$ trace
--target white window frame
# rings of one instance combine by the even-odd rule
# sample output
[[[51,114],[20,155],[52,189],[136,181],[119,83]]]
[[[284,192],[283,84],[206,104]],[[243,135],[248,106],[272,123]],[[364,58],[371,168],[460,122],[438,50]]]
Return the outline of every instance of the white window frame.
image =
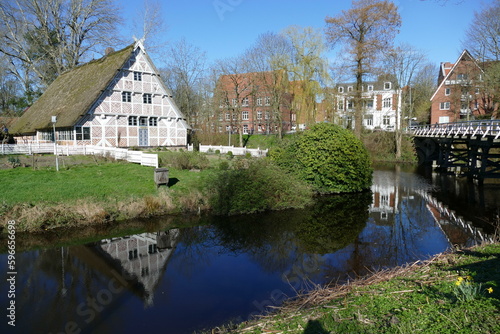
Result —
[[[383,100],[382,107],[385,108],[390,108],[392,105],[392,98],[388,97],[389,98],[384,98]]]
[[[440,102],[440,110],[450,110],[450,102]]]
[[[248,106],[249,104],[249,99],[248,97],[244,97],[242,100],[242,106]]]
[[[449,96],[451,93],[451,88],[447,88],[449,87],[445,88],[445,96]]]
[[[384,90],[390,90],[392,86],[392,83],[390,82],[384,82]]]
[[[124,91],[123,93],[122,91],[122,102],[125,102],[130,103],[132,98],[132,93],[128,91]]]
[[[129,116],[128,119],[128,125],[131,126],[137,126],[138,122],[138,117],[136,116]]]
[[[134,81],[142,81],[142,73],[140,72],[134,71],[133,73],[134,77]]]
[[[152,104],[152,94],[148,93],[144,93],[143,96],[143,103],[146,104]]]
[[[338,91],[339,93],[343,93],[344,91],[344,87],[340,86],[339,88],[338,86]]]
[[[242,120],[248,120],[249,118],[249,112],[247,111],[242,111]]]

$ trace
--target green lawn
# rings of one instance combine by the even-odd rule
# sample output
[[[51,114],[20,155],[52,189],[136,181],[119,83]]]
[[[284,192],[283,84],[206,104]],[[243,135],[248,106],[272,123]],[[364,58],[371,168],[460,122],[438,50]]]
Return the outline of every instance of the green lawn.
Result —
[[[154,180],[154,168],[128,163],[107,163],[99,165],[88,165],[76,166],[56,172],[53,168],[49,169],[33,170],[29,168],[20,168],[0,170],[0,182],[2,189],[0,196],[0,202],[10,205],[21,203],[65,203],[80,199],[90,199],[94,201],[106,200],[122,200],[133,197],[141,197],[156,194],[157,190]],[[187,171],[169,170],[169,178],[175,183],[171,188],[173,192],[184,192],[195,186],[199,185],[205,173],[195,173]]]

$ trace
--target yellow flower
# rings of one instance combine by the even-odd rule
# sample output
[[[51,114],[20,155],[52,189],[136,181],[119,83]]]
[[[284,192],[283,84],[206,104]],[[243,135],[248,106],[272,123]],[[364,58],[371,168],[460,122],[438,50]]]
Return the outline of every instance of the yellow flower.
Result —
[[[488,293],[492,293],[493,291],[493,287],[492,289],[491,287],[487,289]]]
[[[470,276],[467,276],[466,279],[467,281],[471,281],[474,279]]]
[[[460,286],[461,285],[461,281],[459,280],[458,280],[454,283],[458,286]]]

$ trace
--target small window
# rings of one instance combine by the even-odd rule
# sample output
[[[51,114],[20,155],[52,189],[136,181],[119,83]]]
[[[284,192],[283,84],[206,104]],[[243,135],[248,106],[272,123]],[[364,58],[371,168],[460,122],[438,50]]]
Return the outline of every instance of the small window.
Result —
[[[441,102],[440,105],[440,110],[449,110],[450,108],[450,102]]]
[[[242,114],[242,120],[248,120],[249,118],[249,112],[247,111],[243,111]]]
[[[260,120],[262,119],[262,114],[263,116],[262,111],[257,111],[257,119]]]
[[[344,108],[344,103],[343,101],[339,101],[338,104],[338,110],[343,110]]]
[[[156,126],[158,125],[158,121],[157,117],[150,117],[149,120],[149,126]]]
[[[147,126],[148,122],[147,121],[147,117],[140,117],[139,120],[139,126]]]
[[[270,101],[271,101],[270,97],[265,97],[265,105],[268,105],[266,106],[270,105]]]
[[[383,107],[386,108],[390,108],[392,104],[392,99],[390,98],[384,98],[383,101]]]
[[[152,95],[150,94],[143,94],[143,103],[146,104],[151,104],[152,102]]]
[[[373,91],[373,85],[368,85],[368,91]]]
[[[344,91],[344,87],[338,87],[338,91],[339,93],[343,93]]]
[[[385,82],[384,85],[384,89],[386,90],[390,90],[391,88],[391,82]]]
[[[373,115],[366,115],[365,118],[365,125],[370,126],[374,125],[373,124]]]
[[[352,86],[348,86],[347,90],[349,91],[347,92],[352,92],[353,91],[353,87]]]
[[[232,101],[232,105],[235,107],[237,107],[238,103],[237,105],[237,99],[233,98]]]
[[[257,106],[262,106],[262,98],[260,97],[258,97],[256,101]]]
[[[447,96],[451,94],[451,88],[445,88],[445,95]]]
[[[90,140],[90,127],[77,127],[75,128],[76,136],[76,140]]]
[[[122,102],[131,102],[131,92],[122,92]]]
[[[246,125],[243,125],[243,134],[248,134],[249,133],[248,128],[249,130],[248,125],[244,124]]]
[[[242,106],[248,106],[249,104],[249,99],[250,98],[246,97],[242,99]]]
[[[371,99],[367,100],[366,101],[366,108],[369,109],[373,109],[374,103],[375,102]]]
[[[230,113],[228,112],[227,111],[225,117],[226,121],[230,121],[231,117],[230,119]]]
[[[390,116],[383,116],[383,125],[390,125]]]
[[[347,109],[352,109],[354,108],[354,104],[352,100],[349,100],[347,103]]]
[[[142,73],[140,72],[134,72],[134,81],[142,81]]]
[[[457,79],[460,80],[466,80],[468,79],[468,75],[463,73],[459,73],[458,75],[457,73]]]
[[[137,116],[129,116],[128,121],[128,125],[131,126],[137,126]]]

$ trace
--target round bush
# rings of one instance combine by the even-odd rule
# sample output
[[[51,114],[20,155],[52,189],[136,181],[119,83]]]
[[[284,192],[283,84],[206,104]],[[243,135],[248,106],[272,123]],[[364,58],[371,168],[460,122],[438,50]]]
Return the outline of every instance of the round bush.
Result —
[[[270,154],[271,158],[284,168],[296,174],[314,186],[318,192],[327,193],[356,192],[369,189],[372,179],[372,169],[368,153],[362,142],[350,131],[339,126],[327,123],[319,123],[294,138],[286,145]]]

